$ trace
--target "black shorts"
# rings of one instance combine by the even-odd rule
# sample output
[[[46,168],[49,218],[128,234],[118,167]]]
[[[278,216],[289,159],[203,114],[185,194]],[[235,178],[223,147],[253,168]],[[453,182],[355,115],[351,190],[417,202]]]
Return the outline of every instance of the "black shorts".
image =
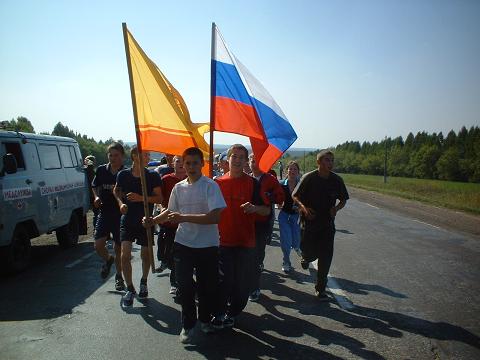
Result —
[[[127,241],[134,242],[135,240],[137,244],[143,247],[148,246],[148,241],[146,229],[141,225],[135,225],[121,224],[120,229],[120,242]],[[153,244],[153,228],[148,229],[150,230],[152,237],[152,246]]]
[[[100,212],[98,215],[95,226],[94,240],[98,240],[103,238],[107,238],[109,234],[112,234],[112,240],[119,245],[120,241],[120,221],[121,215],[114,213],[108,213]]]

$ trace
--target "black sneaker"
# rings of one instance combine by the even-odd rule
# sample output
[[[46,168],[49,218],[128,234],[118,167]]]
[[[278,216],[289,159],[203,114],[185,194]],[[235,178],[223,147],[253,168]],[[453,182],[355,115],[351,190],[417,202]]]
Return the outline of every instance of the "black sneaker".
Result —
[[[319,300],[319,301],[323,302],[327,302],[331,300],[331,299],[325,291],[321,292],[317,291],[319,290],[315,290],[315,295]]]
[[[255,290],[251,293],[249,297],[249,301],[254,302],[258,301],[260,296],[260,289],[257,289]]]
[[[135,294],[135,291],[131,291],[129,290],[122,298],[122,303],[124,307],[129,307],[133,305],[134,298]]]
[[[116,278],[115,281],[115,287],[116,291],[124,291],[125,289],[125,284],[123,278]]]
[[[301,262],[301,267],[305,270],[307,270],[309,267],[309,262],[305,260],[302,257]]]
[[[140,284],[140,290],[138,294],[138,297],[141,298],[147,298],[148,296],[148,289],[146,284]]]
[[[223,316],[219,315],[221,316],[216,316],[211,320],[211,324],[213,328],[219,330],[224,328],[223,322],[224,316]]]
[[[162,260],[159,267],[155,269],[155,273],[161,273],[167,269],[168,267],[167,263],[163,261]]]
[[[108,276],[110,272],[110,270],[114,262],[114,258],[113,256],[109,256],[111,257],[106,261],[102,267],[101,271],[101,275],[102,279],[106,279]]]
[[[226,328],[232,328],[234,325],[234,317],[228,315],[227,314],[223,320],[223,327]]]

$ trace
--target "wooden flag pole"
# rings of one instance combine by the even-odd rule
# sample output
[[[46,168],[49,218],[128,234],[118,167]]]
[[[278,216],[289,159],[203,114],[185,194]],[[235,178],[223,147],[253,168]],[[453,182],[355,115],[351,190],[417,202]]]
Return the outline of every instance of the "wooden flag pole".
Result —
[[[210,142],[209,146],[210,152],[209,156],[210,166],[210,178],[213,178],[214,156],[214,140],[215,118],[215,96],[216,88],[215,81],[216,69],[214,64],[214,60],[216,53],[215,30],[216,26],[214,22],[212,24],[211,53],[211,99],[210,108]]]
[[[129,77],[132,105],[134,117],[136,138],[140,165],[140,176],[142,189],[144,210],[145,216],[149,216],[148,197],[146,180],[145,173],[145,165],[143,159],[143,149],[141,148],[141,144],[138,123],[138,114],[135,99],[135,91],[133,79],[130,52],[128,44],[128,36],[126,23],[122,23],[122,25],[127,63]],[[155,263],[153,253],[153,238],[151,229],[147,229],[148,249],[152,273],[155,273]]]

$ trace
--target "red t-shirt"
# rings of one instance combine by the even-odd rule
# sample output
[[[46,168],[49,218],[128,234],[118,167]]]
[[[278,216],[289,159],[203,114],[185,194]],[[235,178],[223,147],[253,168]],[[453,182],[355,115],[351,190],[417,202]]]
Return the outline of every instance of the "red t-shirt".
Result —
[[[163,208],[167,208],[170,196],[175,184],[183,180],[184,179],[178,178],[176,177],[174,173],[170,173],[166,175],[165,175],[161,178],[162,182],[161,186],[162,194],[163,198],[162,205]],[[174,224],[169,222],[166,222],[161,225],[162,226],[173,228],[177,228],[178,224]]]
[[[282,204],[285,200],[285,195],[282,187],[276,178],[272,175],[268,173],[263,173],[259,180],[261,194],[264,199],[266,205],[277,204]],[[275,214],[272,213],[268,216],[263,217],[258,215],[257,221],[262,222],[268,221]]]
[[[240,205],[249,202],[255,205],[264,205],[264,200],[261,196],[258,181],[254,178],[246,174],[236,178],[230,177],[230,172],[220,177],[215,180],[218,184],[221,190],[227,206],[222,212],[219,224],[220,242],[220,246],[237,247],[246,247],[251,248],[255,247],[255,221],[257,218],[257,214],[245,214]]]

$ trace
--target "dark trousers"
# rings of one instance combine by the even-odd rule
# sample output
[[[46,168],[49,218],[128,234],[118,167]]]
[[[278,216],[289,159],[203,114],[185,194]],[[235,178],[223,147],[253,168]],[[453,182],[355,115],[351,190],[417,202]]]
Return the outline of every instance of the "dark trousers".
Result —
[[[220,246],[220,258],[219,265],[221,273],[220,278],[220,294],[217,315],[222,314],[226,314],[230,316],[237,316],[245,307],[248,301],[248,297],[253,289],[253,283],[255,274],[256,254],[256,249],[254,248]]]
[[[268,240],[271,235],[270,222],[266,221],[267,222],[257,222],[255,225],[256,247],[255,250],[255,266],[252,286],[253,290],[260,289],[260,280],[262,269],[262,265],[264,261],[265,257],[265,251]]]
[[[195,293],[197,290],[198,298],[198,319],[203,322],[209,322],[213,314],[217,313],[216,308],[218,292],[218,247],[196,248],[192,248],[176,243],[174,245],[174,256],[176,276],[176,280],[180,294],[180,302],[182,310],[182,324],[184,329],[190,329],[194,327],[197,319],[197,310],[195,302]],[[193,278],[194,268],[196,275],[196,286]]]
[[[315,288],[317,291],[321,292],[325,291],[328,279],[328,274],[333,258],[334,244],[335,226],[333,220],[328,222],[318,223],[307,223],[302,226],[301,237],[301,242],[300,246],[302,251],[302,255],[304,259],[310,262],[318,259],[318,263],[317,280]]]
[[[176,232],[176,228],[167,227],[163,226],[160,226],[160,230],[157,239],[157,258],[159,261],[166,262],[169,267],[173,264],[173,245]]]

